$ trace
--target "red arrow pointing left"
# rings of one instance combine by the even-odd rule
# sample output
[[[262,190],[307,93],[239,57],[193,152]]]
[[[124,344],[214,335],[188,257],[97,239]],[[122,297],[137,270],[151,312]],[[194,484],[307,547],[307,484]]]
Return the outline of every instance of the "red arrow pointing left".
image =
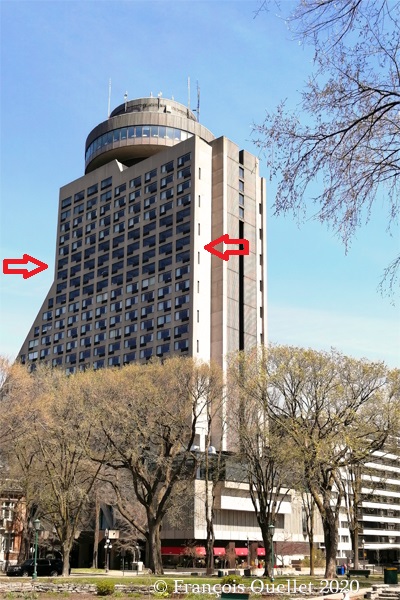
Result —
[[[3,259],[3,274],[22,274],[23,278],[26,279],[31,277],[47,269],[49,265],[27,254],[23,254],[23,257],[19,259]],[[28,268],[11,268],[10,265],[29,265],[27,264],[32,263],[37,266],[33,270],[29,271]]]
[[[204,246],[204,249],[221,259],[228,261],[231,255],[247,255],[250,253],[249,246],[249,241],[243,238],[235,239],[229,237],[229,234],[225,234],[209,243]],[[216,250],[215,246],[222,243],[229,245],[234,245],[238,244],[244,246],[240,249],[228,249],[223,252]]]

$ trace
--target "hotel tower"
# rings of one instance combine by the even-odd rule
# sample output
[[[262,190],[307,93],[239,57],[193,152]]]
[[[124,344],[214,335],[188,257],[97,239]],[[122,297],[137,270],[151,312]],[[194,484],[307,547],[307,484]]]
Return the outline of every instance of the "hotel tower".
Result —
[[[226,353],[263,343],[266,329],[266,286],[265,181],[259,176],[258,159],[225,137],[217,138],[197,120],[193,112],[174,100],[150,97],[128,101],[116,108],[107,120],[96,126],[87,137],[85,148],[85,175],[60,188],[54,281],[20,351],[20,359],[24,364],[45,361],[70,373],[89,367],[97,368],[118,366],[174,353],[191,355],[207,361],[213,359],[223,366]],[[249,255],[231,255],[228,261],[213,255],[203,247],[223,235],[249,241]],[[216,250],[243,249],[242,244],[221,245]]]

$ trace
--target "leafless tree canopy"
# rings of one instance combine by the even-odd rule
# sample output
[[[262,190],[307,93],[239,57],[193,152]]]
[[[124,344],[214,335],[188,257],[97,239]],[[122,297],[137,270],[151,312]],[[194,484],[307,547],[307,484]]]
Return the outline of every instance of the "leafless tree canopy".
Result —
[[[369,221],[374,203],[385,206],[388,230],[398,225],[399,207],[400,148],[399,141],[400,111],[399,2],[391,0],[302,0],[286,21],[300,43],[312,44],[314,48],[314,70],[303,90],[299,110],[293,113],[287,112],[284,100],[273,113],[268,111],[264,123],[255,127],[256,143],[267,151],[267,160],[273,176],[278,176],[278,186],[275,208],[277,214],[292,212],[298,217],[306,212],[307,192],[310,184],[317,181],[323,190],[313,198],[316,217],[322,222],[331,224],[340,238],[348,245],[357,228]],[[384,272],[385,281],[389,289],[393,292],[400,263],[400,256],[395,256]],[[265,1],[260,8],[266,8],[270,3]]]

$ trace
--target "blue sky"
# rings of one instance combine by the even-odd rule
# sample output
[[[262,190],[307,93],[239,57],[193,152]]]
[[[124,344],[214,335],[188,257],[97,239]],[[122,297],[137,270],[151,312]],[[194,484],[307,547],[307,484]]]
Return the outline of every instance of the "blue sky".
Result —
[[[312,68],[312,52],[291,39],[283,20],[272,11],[254,16],[259,4],[257,0],[220,1],[170,0],[37,1],[1,0],[1,219],[0,260],[30,254],[49,264],[48,271],[26,280],[16,275],[0,275],[1,293],[0,353],[16,356],[53,280],[58,188],[84,174],[84,141],[92,128],[107,117],[109,77],[112,81],[111,108],[121,103],[126,90],[130,99],[158,93],[187,104],[187,77],[191,76],[192,108],[196,102],[196,80],[201,88],[200,121],[217,136],[225,135],[250,152],[259,153],[251,140],[252,123],[262,123],[265,111],[273,109],[283,97],[291,108],[300,103],[299,93]],[[276,183],[271,180],[261,155],[261,172],[268,180],[268,328],[270,341],[323,349],[334,347],[353,356],[385,361],[391,366],[398,366],[400,342],[399,299],[395,307],[388,297],[382,297],[377,289],[384,268],[400,250],[399,229],[387,234],[384,198],[378,200],[371,222],[357,234],[347,254],[332,232],[310,218],[300,226],[288,217],[273,217],[272,208]]]

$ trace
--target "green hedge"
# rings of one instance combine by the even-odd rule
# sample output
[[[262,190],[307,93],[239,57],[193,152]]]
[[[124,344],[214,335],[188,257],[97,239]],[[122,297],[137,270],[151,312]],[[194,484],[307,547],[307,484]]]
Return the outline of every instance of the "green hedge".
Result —
[[[97,595],[102,596],[106,596],[111,595],[113,594],[115,590],[115,586],[114,582],[107,580],[102,580],[98,582],[97,581],[96,587],[97,591]]]

